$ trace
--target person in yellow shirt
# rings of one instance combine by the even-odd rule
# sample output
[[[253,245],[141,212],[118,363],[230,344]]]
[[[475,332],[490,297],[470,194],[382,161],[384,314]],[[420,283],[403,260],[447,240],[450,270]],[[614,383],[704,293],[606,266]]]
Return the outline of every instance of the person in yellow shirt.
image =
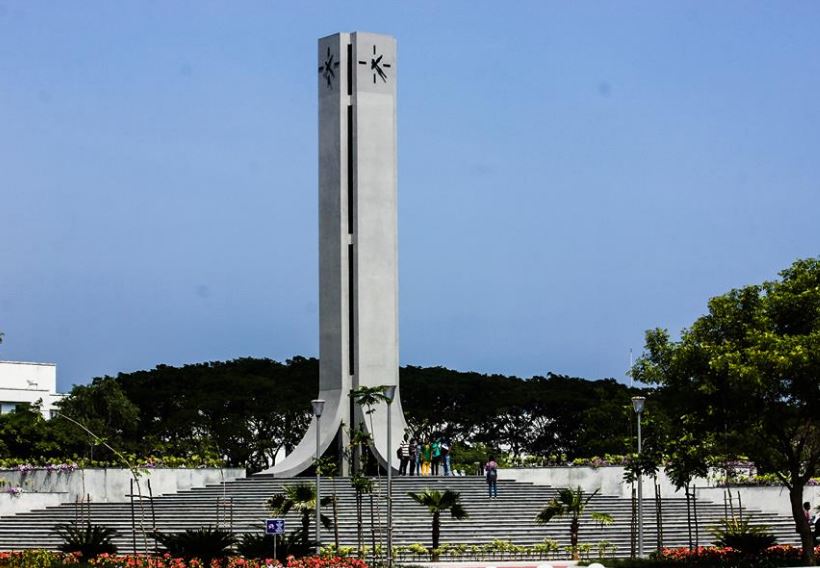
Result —
[[[422,475],[429,476],[431,472],[431,454],[432,450],[429,442],[425,442],[422,446],[421,452],[421,456],[422,462],[421,469]]]

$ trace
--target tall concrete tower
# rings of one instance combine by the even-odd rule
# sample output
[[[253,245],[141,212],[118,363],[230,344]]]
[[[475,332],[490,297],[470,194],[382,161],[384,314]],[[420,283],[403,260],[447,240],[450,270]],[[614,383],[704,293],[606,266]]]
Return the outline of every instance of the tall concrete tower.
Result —
[[[332,443],[347,443],[341,425],[364,423],[369,431],[370,425],[349,400],[349,390],[363,386],[398,385],[398,271],[397,248],[396,40],[389,36],[358,32],[336,34],[318,40],[319,194],[320,397],[326,401],[319,434],[320,449],[323,453]],[[303,440],[285,460],[268,471],[281,476],[295,476],[312,464],[316,449],[316,422],[315,418]],[[373,417],[376,452],[379,463],[396,465],[396,456],[387,456],[387,405],[379,404]],[[397,448],[406,428],[399,390],[391,407],[392,417],[393,448]]]

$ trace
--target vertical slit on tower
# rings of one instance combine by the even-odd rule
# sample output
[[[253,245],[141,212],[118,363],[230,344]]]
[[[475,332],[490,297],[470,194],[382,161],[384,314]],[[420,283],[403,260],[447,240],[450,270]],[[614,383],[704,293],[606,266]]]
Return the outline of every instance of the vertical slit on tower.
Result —
[[[347,94],[352,96],[352,72],[353,68],[352,63],[352,44],[348,44],[347,47]]]
[[[347,298],[348,308],[348,352],[349,374],[355,375],[355,320],[354,289],[354,248],[352,242],[348,247],[348,294]],[[354,173],[353,162],[353,111],[352,104],[348,104],[347,111],[346,131],[347,137],[347,178],[346,182],[347,198],[347,212],[348,234],[352,235],[354,231],[354,190],[353,177]],[[353,67],[352,44],[347,44],[347,94],[352,97],[352,77]]]
[[[354,204],[353,193],[353,112],[352,105],[348,105],[347,110],[347,193],[348,233],[353,235],[353,208]]]
[[[349,375],[355,375],[355,341],[354,298],[354,257],[353,259],[354,249],[353,244],[348,244],[348,308],[348,341],[349,351],[348,355],[349,363]]]

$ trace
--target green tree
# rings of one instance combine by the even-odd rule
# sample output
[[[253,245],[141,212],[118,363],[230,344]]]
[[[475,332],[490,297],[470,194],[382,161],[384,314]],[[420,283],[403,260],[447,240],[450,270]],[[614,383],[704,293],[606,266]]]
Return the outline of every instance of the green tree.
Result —
[[[437,561],[440,538],[440,530],[441,514],[448,511],[453,519],[460,520],[467,518],[468,514],[460,502],[460,493],[449,490],[442,492],[428,488],[419,493],[409,492],[408,496],[421,505],[426,507],[432,516],[432,549],[433,561]]]
[[[268,499],[267,504],[273,513],[284,516],[292,509],[299,514],[301,523],[301,537],[304,548],[310,547],[310,532],[311,520],[315,517],[316,507],[316,492],[314,484],[301,483],[294,485],[286,485],[283,492],[275,494]],[[326,528],[330,528],[332,524],[329,518],[322,514],[321,519],[322,525]],[[323,497],[320,502],[320,508],[331,504],[333,497]]]
[[[580,525],[580,519],[584,512],[588,503],[598,492],[597,490],[592,493],[585,493],[580,486],[575,489],[563,488],[558,491],[558,496],[552,499],[548,504],[536,517],[537,523],[548,523],[552,518],[570,516],[570,542],[572,549],[572,560],[579,560],[578,541]],[[605,513],[593,512],[590,517],[603,524],[611,524],[613,520],[611,516]]]
[[[679,423],[680,433],[677,437],[666,442],[666,463],[663,469],[678,491],[684,489],[687,512],[687,524],[689,547],[694,548],[693,535],[693,526],[697,527],[698,519],[693,517],[696,511],[692,501],[692,482],[698,477],[704,478],[708,475],[710,462],[713,452],[712,437],[691,432],[687,425],[687,418],[683,416]],[[699,531],[695,527],[695,535]]]
[[[21,404],[12,412],[0,415],[0,451],[3,457],[14,457],[34,461],[44,458],[56,457],[61,455],[62,449],[52,424],[43,418],[39,403],[33,405]]]
[[[714,437],[719,449],[729,458],[736,453],[748,456],[761,470],[776,473],[788,489],[793,519],[801,536],[803,560],[807,565],[814,562],[811,529],[802,512],[803,489],[809,479],[820,471],[820,298],[820,259],[799,260],[780,273],[781,279],[730,291],[709,301],[707,314],[696,320],[690,328],[683,330],[679,341],[673,341],[665,329],[647,331],[645,352],[633,368],[633,376],[640,381],[661,386],[658,393],[665,399],[671,416],[685,416],[688,430]]]
[[[58,403],[59,411],[84,425],[99,437],[106,440],[114,447],[129,451],[135,451],[134,442],[138,430],[139,408],[130,401],[118,382],[110,377],[94,379],[90,385],[76,385],[68,396]],[[64,422],[59,426],[68,431],[73,439],[87,439],[87,434],[72,423]],[[104,446],[96,445],[98,453],[92,457],[102,460],[110,460],[115,458]]]
[[[279,451],[291,452],[305,432],[312,418],[310,403],[318,388],[319,360],[295,356],[283,363],[267,359],[242,358],[223,362],[209,362],[175,367],[162,364],[153,369],[96,378],[89,384],[76,386],[61,406],[66,414],[74,417],[119,450],[140,457],[158,456],[221,459],[226,467],[244,467],[251,473],[270,467]],[[627,453],[630,427],[629,397],[635,392],[611,379],[592,381],[552,374],[530,379],[456,371],[444,367],[402,367],[402,403],[412,432],[425,440],[440,433],[450,438],[453,463],[475,462],[471,455],[506,448],[513,454],[546,456],[565,454],[570,458],[600,456],[606,453]],[[106,461],[114,458],[102,444],[89,444],[89,436],[67,422],[58,422],[59,427],[45,426],[35,428],[42,436],[28,445],[0,446],[0,453],[9,457],[71,459],[75,453]],[[384,401],[382,386],[359,392],[365,420],[372,417],[371,411]],[[32,454],[35,442],[52,453]],[[372,459],[366,471],[373,471]]]
[[[402,402],[410,429],[418,436],[428,439],[439,431],[461,447],[471,448],[480,445],[493,449],[505,447],[512,453],[544,456],[565,454],[571,458],[628,452],[632,416],[629,398],[638,392],[612,379],[593,381],[550,373],[525,380],[515,377],[455,371],[447,368],[406,366],[400,369]]]
[[[240,358],[232,361],[205,363],[175,367],[161,365],[151,370],[118,375],[116,379],[128,397],[139,409],[139,419],[134,452],[142,455],[161,454],[179,456],[204,455],[215,453],[223,457],[226,467],[244,467],[252,473],[268,467],[279,450],[292,451],[307,428],[311,418],[310,401],[318,388],[318,360],[295,357],[283,364],[269,359]]]

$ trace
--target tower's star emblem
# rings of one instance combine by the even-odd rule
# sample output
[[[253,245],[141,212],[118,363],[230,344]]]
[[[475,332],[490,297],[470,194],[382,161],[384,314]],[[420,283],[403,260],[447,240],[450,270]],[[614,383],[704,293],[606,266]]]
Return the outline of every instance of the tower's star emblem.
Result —
[[[388,63],[382,63],[383,55],[376,56],[376,47],[374,44],[372,50],[373,55],[370,61],[370,69],[373,73],[373,83],[377,83],[377,77],[382,79],[383,83],[387,81],[387,76],[384,70],[385,68],[389,68],[392,66]],[[368,65],[367,61],[360,60],[357,62],[361,65]]]
[[[319,67],[319,73],[321,73],[325,79],[327,84],[327,88],[332,89],[332,83],[336,76],[335,69],[337,69],[339,65],[339,61],[334,61],[335,57],[333,53],[331,53],[330,47],[328,47],[325,63]]]

